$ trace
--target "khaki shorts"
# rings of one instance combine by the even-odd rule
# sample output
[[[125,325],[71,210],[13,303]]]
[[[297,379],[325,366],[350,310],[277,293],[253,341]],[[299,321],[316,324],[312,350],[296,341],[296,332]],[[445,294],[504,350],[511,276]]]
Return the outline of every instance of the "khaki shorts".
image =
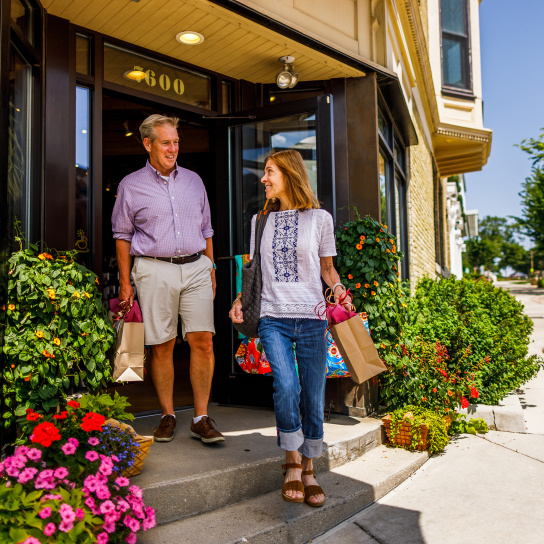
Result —
[[[145,327],[145,345],[161,344],[171,340],[177,336],[178,314],[181,318],[183,339],[186,340],[186,333],[207,331],[215,334],[213,310],[213,292],[211,279],[212,261],[203,254],[197,261],[179,265],[143,257],[136,257],[132,270],[132,275]]]

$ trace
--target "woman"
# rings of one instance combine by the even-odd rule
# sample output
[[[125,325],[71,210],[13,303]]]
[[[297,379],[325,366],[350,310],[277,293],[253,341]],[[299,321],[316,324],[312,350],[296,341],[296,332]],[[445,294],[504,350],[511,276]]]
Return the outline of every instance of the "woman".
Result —
[[[320,276],[333,291],[336,302],[352,303],[332,263],[332,257],[336,255],[333,218],[327,211],[322,210],[312,189],[302,157],[296,150],[285,150],[274,153],[267,158],[262,182],[269,202],[270,216],[264,229],[261,245],[262,290],[259,335],[272,370],[274,390],[274,402],[279,446],[286,450],[285,481],[282,490],[282,498],[288,502],[304,502],[316,508],[324,503],[325,495],[313,476],[313,459],[321,454],[323,441],[324,396],[326,369],[325,321],[320,320],[314,309],[324,300]],[[243,323],[243,310],[239,294],[228,314],[234,323]],[[255,220],[254,216],[252,222],[251,255],[254,247]],[[292,343],[296,344],[297,373]]]

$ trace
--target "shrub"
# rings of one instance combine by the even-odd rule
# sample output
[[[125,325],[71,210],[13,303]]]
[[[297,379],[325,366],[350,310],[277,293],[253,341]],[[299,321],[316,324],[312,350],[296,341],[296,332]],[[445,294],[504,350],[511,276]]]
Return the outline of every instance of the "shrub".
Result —
[[[544,278],[539,278],[537,281],[537,288],[544,288]]]
[[[506,394],[532,378],[544,364],[538,356],[528,356],[528,346],[533,326],[532,321],[523,312],[523,305],[506,290],[494,286],[486,280],[473,281],[465,278],[458,280],[454,278],[437,280],[426,277],[419,281],[414,295],[411,299],[407,315],[407,322],[402,338],[404,343],[413,345],[417,342],[440,342],[446,349],[449,357],[446,370],[449,378],[457,376],[471,385],[471,398],[478,398],[478,402],[484,404],[497,404]],[[399,364],[395,364],[396,383],[402,383],[399,373]]]
[[[22,416],[27,408],[40,409],[46,412],[56,407],[72,389],[83,381],[90,391],[105,387],[111,374],[110,363],[106,359],[106,352],[114,342],[115,332],[107,317],[97,285],[97,275],[75,262],[76,252],[57,253],[55,257],[47,252],[39,253],[37,246],[30,244],[28,249],[23,249],[24,238],[19,235],[20,250],[12,254],[9,260],[7,323],[4,340],[5,363],[3,374],[3,391],[6,408],[3,417],[6,427],[14,423],[16,416]]]
[[[338,251],[337,270],[344,285],[351,291],[356,309],[367,313],[369,325],[375,343],[382,353],[389,347],[397,344],[403,322],[403,316],[406,305],[406,290],[400,283],[399,261],[404,254],[396,249],[396,238],[388,231],[386,226],[368,216],[361,219],[356,210],[357,220],[345,224],[336,234]]]

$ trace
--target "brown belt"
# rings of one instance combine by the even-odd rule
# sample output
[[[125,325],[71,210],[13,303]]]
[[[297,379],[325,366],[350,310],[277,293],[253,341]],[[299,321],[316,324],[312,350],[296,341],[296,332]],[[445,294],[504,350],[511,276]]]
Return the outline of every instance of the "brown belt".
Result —
[[[144,258],[154,259],[157,260],[167,262],[174,264],[185,264],[197,261],[201,256],[203,252],[198,252],[191,255],[180,257],[164,257],[144,256]]]

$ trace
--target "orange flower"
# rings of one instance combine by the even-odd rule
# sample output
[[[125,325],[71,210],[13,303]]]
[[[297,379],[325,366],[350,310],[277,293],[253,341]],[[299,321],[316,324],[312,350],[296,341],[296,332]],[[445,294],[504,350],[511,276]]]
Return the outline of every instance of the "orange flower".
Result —
[[[426,396],[425,398],[424,396],[422,399],[423,402],[426,402],[427,400]]]
[[[383,225],[384,228],[387,229],[387,225]]]
[[[367,238],[363,235],[361,235],[360,238],[361,241],[363,241]]]
[[[369,285],[367,282],[365,285],[365,288],[368,288],[369,286]]]
[[[380,238],[378,236],[376,239],[376,242],[380,242]]]
[[[15,305],[13,304],[8,304],[8,309],[9,311],[13,311],[15,309]]]
[[[385,250],[387,251],[385,252],[390,253],[390,250],[388,249]]]
[[[355,289],[359,289],[361,286],[361,284],[360,283],[356,283],[355,287],[357,288]]]
[[[47,289],[47,294],[48,292],[49,297],[51,300],[55,300],[55,292],[52,288],[48,288],[50,289]]]
[[[85,297],[89,299],[91,298],[88,292],[84,291],[84,293]]]
[[[384,343],[382,343],[380,344],[383,349],[387,348],[386,347]]]
[[[383,229],[380,229],[380,232],[384,232]]]
[[[53,256],[47,253],[44,253],[45,257],[50,260],[53,260]]]
[[[39,338],[43,338],[44,336],[43,332],[38,330],[39,331],[36,331],[35,335]]]
[[[376,281],[374,281],[374,286],[378,286],[380,284]]]
[[[58,346],[60,346],[61,342],[59,338],[54,338],[53,343]]]
[[[434,393],[438,392],[437,391],[437,388],[433,388],[432,391]]]
[[[28,377],[24,378],[24,381],[28,382],[31,378],[31,373]]]
[[[396,253],[396,246],[393,246],[392,251],[394,253]]]
[[[348,274],[348,279],[353,279],[353,276],[350,274]]]
[[[449,408],[445,408],[445,411],[446,413],[449,412]]]
[[[79,299],[81,296],[76,290],[73,294],[73,296]]]
[[[397,270],[397,268],[394,264],[393,269],[396,270]]]
[[[41,253],[43,254],[39,254],[38,257],[39,259],[43,261],[46,257],[45,258],[45,254]]]
[[[393,285],[393,284],[389,283],[389,285],[392,289]]]
[[[371,291],[371,295],[374,296],[377,294],[373,291]]]
[[[394,244],[394,241],[391,239],[389,239],[389,242],[392,244]]]
[[[44,349],[42,353],[42,355],[44,355],[46,357],[50,357],[51,355],[48,351]]]
[[[50,356],[53,360],[55,357],[55,355],[54,354],[50,354]]]
[[[367,298],[366,297],[366,293],[363,293],[363,297]]]
[[[447,396],[451,396],[449,397],[453,396],[453,392],[450,390],[448,390],[447,394],[449,395]]]
[[[398,270],[397,272],[397,276],[400,276],[400,272]]]
[[[356,247],[357,250],[361,250],[363,246],[361,245],[363,244],[357,244]]]
[[[98,278],[95,278],[95,282],[98,286],[99,285],[99,281]]]

